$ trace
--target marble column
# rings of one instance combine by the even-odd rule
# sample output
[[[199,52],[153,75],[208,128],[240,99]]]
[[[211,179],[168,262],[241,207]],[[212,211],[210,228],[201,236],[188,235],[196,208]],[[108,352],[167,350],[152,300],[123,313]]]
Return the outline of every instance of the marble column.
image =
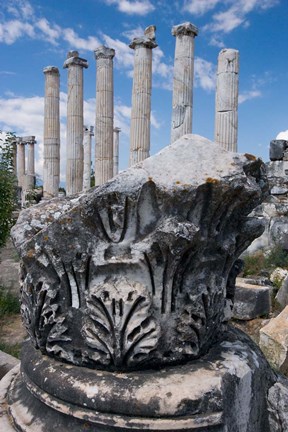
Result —
[[[23,141],[25,141],[28,148],[27,157],[27,164],[26,183],[26,189],[29,190],[34,189],[35,185],[35,146],[36,142],[35,140],[35,136],[29,136],[31,137],[27,137],[23,138]]]
[[[43,69],[45,76],[45,88],[44,111],[44,155],[43,178],[43,196],[47,198],[58,196],[60,176],[60,119],[59,108],[60,96],[59,92],[60,82],[60,76],[58,68],[53,66],[49,66]]]
[[[217,143],[223,148],[227,150],[237,152],[238,124],[238,93],[239,71],[239,51],[232,49],[224,49],[219,52],[218,61],[216,97],[215,120],[215,143]]]
[[[63,68],[68,68],[68,87],[67,110],[67,126],[66,149],[66,193],[69,195],[82,191],[83,181],[83,68],[87,68],[88,64],[86,60],[79,57],[79,53],[76,51],[69,51]]]
[[[22,141],[22,138],[18,137],[17,136],[16,142],[17,140],[17,168],[18,186],[22,188],[24,183],[25,169],[25,142]]]
[[[197,27],[188,22],[172,27],[172,35],[176,37],[174,66],[173,89],[172,111],[171,144],[186,134],[192,133],[192,118],[193,96],[194,59],[194,40],[198,33]]]
[[[12,141],[13,157],[13,172],[16,178],[17,176],[17,138],[15,137],[16,138]]]
[[[100,185],[106,182],[113,177],[113,127],[114,107],[113,96],[114,98],[113,83],[113,59],[115,55],[115,50],[104,46],[101,46],[94,51],[95,55],[97,72],[96,91],[96,109],[95,132],[95,185]]]
[[[122,130],[118,127],[115,127],[114,130],[113,150],[113,177],[118,174],[119,168],[119,134],[121,131]]]
[[[91,187],[91,146],[92,136],[94,136],[93,130],[93,126],[90,126],[90,129],[84,125],[83,151],[84,158],[83,173],[83,190],[84,192],[88,191]]]
[[[134,38],[129,47],[135,50],[134,61],[134,70],[132,96],[131,122],[130,133],[130,157],[129,164],[130,166],[149,157],[150,147],[150,127],[151,105],[152,73],[152,49],[156,47],[155,34],[156,26],[150,26],[145,29],[144,36],[140,38]]]

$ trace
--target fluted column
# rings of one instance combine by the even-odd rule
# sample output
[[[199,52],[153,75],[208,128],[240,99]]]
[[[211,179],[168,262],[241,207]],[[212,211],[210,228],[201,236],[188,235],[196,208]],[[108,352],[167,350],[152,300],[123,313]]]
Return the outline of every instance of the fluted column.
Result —
[[[93,130],[93,126],[90,126],[90,129],[84,125],[83,151],[84,156],[83,175],[83,191],[88,191],[91,187],[91,146],[92,136],[94,136]]]
[[[150,127],[151,105],[152,73],[152,49],[156,47],[155,34],[156,26],[148,26],[144,33],[144,37],[140,38],[135,38],[129,46],[131,48],[135,50],[134,59],[134,69],[132,95],[131,123],[130,130],[130,157],[129,164],[130,166],[149,157],[150,147]]]
[[[28,148],[27,157],[27,164],[26,183],[26,189],[29,190],[34,189],[35,183],[35,146],[36,142],[35,140],[35,136],[29,136],[31,137],[27,137],[23,138],[23,141],[25,141]]]
[[[193,96],[194,61],[194,40],[198,33],[197,27],[188,22],[172,27],[172,35],[176,37],[174,66],[173,89],[172,112],[171,143],[172,143],[184,135],[192,132],[192,118]]]
[[[13,172],[16,178],[17,176],[17,139],[16,136],[12,142],[13,156],[13,162],[12,160],[13,166]]]
[[[97,72],[96,91],[96,109],[95,132],[95,185],[100,185],[106,182],[113,177],[113,127],[114,107],[113,96],[114,98],[113,81],[113,59],[115,55],[115,50],[104,46],[101,46],[95,50],[95,55]]]
[[[43,196],[48,198],[58,196],[60,177],[60,116],[59,111],[60,97],[59,93],[60,81],[60,75],[57,67],[49,66],[43,69],[45,77],[44,117],[44,153],[43,176]]]
[[[17,144],[17,169],[18,185],[23,188],[24,183],[25,169],[25,142],[22,141],[22,138],[18,137],[16,140]]]
[[[67,111],[67,127],[66,150],[66,190],[67,196],[81,191],[83,184],[83,68],[87,68],[88,64],[86,60],[79,57],[78,51],[68,52],[67,59],[64,64],[64,68],[68,68],[68,88]]]
[[[119,134],[121,131],[122,130],[118,127],[115,127],[114,130],[113,150],[113,176],[117,175],[119,170]]]
[[[224,49],[219,52],[218,61],[217,79],[216,98],[215,121],[215,142],[217,143],[223,148],[227,150],[237,152],[238,126],[238,93],[239,71],[239,51],[232,49]]]

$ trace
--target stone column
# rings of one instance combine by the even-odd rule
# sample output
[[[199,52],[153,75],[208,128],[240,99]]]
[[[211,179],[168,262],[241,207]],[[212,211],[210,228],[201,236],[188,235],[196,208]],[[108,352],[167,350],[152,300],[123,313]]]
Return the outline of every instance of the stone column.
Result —
[[[13,172],[16,178],[17,176],[17,139],[15,136],[15,141],[14,139],[12,143],[13,153]]]
[[[66,150],[66,156],[67,160],[66,165],[66,193],[69,195],[80,192],[82,190],[83,182],[83,68],[87,68],[88,64],[86,60],[79,57],[78,51],[69,51],[63,68],[68,68],[68,88],[67,111],[67,127]]]
[[[27,163],[26,184],[27,191],[28,190],[34,189],[35,183],[35,147],[34,147],[36,143],[35,138],[35,136],[32,136],[23,138],[23,141],[25,141],[27,146],[28,146]]]
[[[84,158],[83,167],[83,191],[88,191],[91,187],[91,144],[92,136],[94,136],[93,130],[93,126],[90,126],[90,129],[84,125],[83,151]]]
[[[119,168],[119,134],[121,131],[122,130],[118,127],[115,127],[114,130],[113,152],[113,177],[118,174]]]
[[[140,38],[135,38],[129,46],[131,48],[135,50],[134,63],[134,70],[132,96],[131,124],[130,135],[130,157],[129,164],[130,166],[149,157],[150,145],[150,126],[151,104],[152,74],[152,49],[156,47],[155,34],[156,26],[150,26],[145,29],[144,37]]]
[[[239,51],[232,49],[224,49],[220,51],[218,59],[217,81],[216,96],[215,123],[215,143],[217,143],[223,148],[227,150],[237,152],[238,122],[238,92],[239,70]]]
[[[23,187],[24,178],[25,174],[25,142],[22,141],[22,138],[19,137],[16,139],[17,143],[17,171],[18,183],[19,187]]]
[[[114,115],[113,92],[113,59],[115,55],[115,50],[104,46],[101,46],[95,50],[95,54],[97,71],[96,92],[96,110],[95,133],[95,185],[100,185],[106,182],[113,177],[113,119]]]
[[[176,37],[173,84],[172,120],[171,133],[171,143],[172,143],[181,137],[186,134],[192,133],[192,117],[193,95],[194,60],[194,40],[198,33],[197,27],[188,22],[172,27],[172,35]]]
[[[45,89],[44,112],[44,155],[43,178],[43,196],[48,198],[58,196],[60,176],[60,126],[59,103],[60,98],[59,94],[60,76],[58,67],[48,66],[43,71],[45,75]]]

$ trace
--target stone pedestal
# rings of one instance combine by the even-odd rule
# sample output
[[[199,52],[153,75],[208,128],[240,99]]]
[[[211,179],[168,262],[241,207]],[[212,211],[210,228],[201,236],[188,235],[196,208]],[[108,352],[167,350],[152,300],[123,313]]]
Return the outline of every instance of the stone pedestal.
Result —
[[[83,175],[83,191],[88,191],[91,187],[91,146],[92,136],[94,136],[93,130],[93,126],[90,127],[90,129],[84,125],[83,151],[84,158]]]
[[[119,170],[119,135],[121,131],[121,129],[117,127],[112,131],[114,131],[113,150],[113,176],[117,175]]]
[[[101,45],[95,52],[97,70],[96,93],[96,110],[95,133],[95,185],[99,185],[103,184],[113,177],[113,128],[114,106],[113,99],[114,95],[113,86],[113,59],[115,55],[115,50]]]
[[[44,109],[44,153],[43,176],[43,196],[46,198],[50,198],[58,196],[60,177],[60,119],[59,106],[60,96],[59,92],[60,84],[60,76],[58,68],[52,66],[48,66],[43,71],[45,75],[45,86]]]
[[[155,40],[155,33],[156,27],[152,26],[145,28],[144,37],[140,38],[135,38],[129,46],[131,48],[135,50],[134,63],[134,69],[132,95],[131,123],[130,130],[130,152],[129,167],[149,157],[150,147],[150,127],[151,105],[152,75],[152,49],[158,46]]]
[[[222,339],[202,359],[179,366],[173,366],[163,369],[120,373],[116,372],[93,370],[65,364],[42,355],[27,343],[22,353],[22,361],[21,372],[17,366],[5,379],[0,386],[0,426],[6,425],[5,432],[15,431],[12,422],[25,431],[34,432],[49,430],[55,427],[62,432],[76,432],[151,431],[226,432],[230,431],[261,432],[270,432],[266,396],[268,390],[275,382],[275,377],[264,357],[250,339],[239,331],[230,329],[223,333]],[[9,403],[5,402],[9,387]]]
[[[82,191],[83,183],[83,68],[87,68],[88,64],[86,60],[79,57],[78,51],[72,51],[67,54],[67,59],[64,64],[64,68],[68,68],[68,88],[67,111],[67,127],[66,150],[66,156],[67,160],[66,165],[66,190],[67,196]]]
[[[215,129],[215,142],[217,143],[226,150],[237,152],[238,124],[238,92],[239,70],[239,51],[232,49],[223,49],[220,53],[218,59],[216,98]]]
[[[192,117],[193,95],[194,60],[194,40],[198,33],[198,29],[192,24],[188,22],[172,27],[172,35],[176,37],[174,68],[173,87],[172,116],[171,139],[171,143],[182,137],[184,135],[192,132]]]

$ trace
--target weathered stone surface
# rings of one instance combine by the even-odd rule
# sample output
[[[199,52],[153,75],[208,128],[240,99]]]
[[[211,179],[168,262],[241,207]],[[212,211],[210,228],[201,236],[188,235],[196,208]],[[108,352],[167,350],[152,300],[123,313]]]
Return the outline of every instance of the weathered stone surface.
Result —
[[[48,202],[34,207],[23,215],[13,231],[13,236],[22,258],[22,315],[32,341],[42,352],[79,365],[117,369],[137,368],[155,364],[168,364],[201,356],[218,336],[221,323],[226,319],[224,312],[227,280],[236,259],[253,239],[263,231],[260,221],[246,217],[263,198],[267,190],[266,179],[262,172],[263,163],[249,155],[240,155],[223,151],[216,145],[201,137],[191,135],[184,137],[158,154],[128,170],[74,202],[68,200]]]
[[[272,140],[270,143],[270,147],[269,156],[271,161],[282,160],[283,160],[284,154],[284,152],[288,146],[288,142],[284,140]]]
[[[87,369],[61,363],[39,353],[28,344],[24,349],[23,356],[22,374],[13,379],[16,369],[0,386],[0,430],[4,422],[12,419],[21,428],[30,432],[47,431],[51,425],[62,432],[75,431],[107,432],[131,430],[140,432],[145,430],[173,432],[177,431],[214,432],[240,431],[251,432],[272,432],[269,426],[266,395],[276,381],[276,377],[259,350],[248,337],[238,330],[229,329],[222,333],[222,338],[203,358],[180,366],[174,366],[163,369],[120,373]],[[10,385],[9,400],[6,399],[7,389]],[[9,432],[14,429],[9,428],[4,431]]]
[[[233,313],[233,317],[240,320],[249,320],[265,315],[269,314],[271,305],[270,294],[270,287],[257,285],[250,283],[244,279],[240,278],[236,278],[236,282]]]
[[[288,277],[286,276],[282,282],[280,287],[277,293],[276,298],[277,301],[283,309],[284,308],[288,305]]]
[[[260,329],[260,346],[266,357],[272,366],[281,372],[285,374],[288,372],[288,306],[275,318],[271,319],[267,325]]]
[[[268,399],[269,420],[271,432],[283,432],[288,431],[288,395],[287,378],[279,377],[278,382],[269,390]]]
[[[0,379],[1,381],[2,377],[17,365],[21,362],[16,358],[0,350]]]

